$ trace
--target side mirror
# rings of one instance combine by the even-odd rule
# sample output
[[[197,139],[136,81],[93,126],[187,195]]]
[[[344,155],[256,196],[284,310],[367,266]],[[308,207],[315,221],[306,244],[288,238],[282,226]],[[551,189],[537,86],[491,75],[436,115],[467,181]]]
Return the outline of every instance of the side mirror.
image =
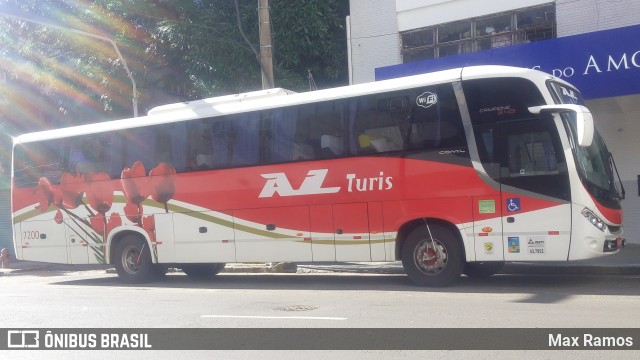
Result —
[[[561,104],[557,105],[546,105],[527,108],[532,114],[549,113],[559,113],[568,112],[575,113],[576,117],[576,125],[577,129],[578,145],[584,147],[590,146],[592,142],[595,130],[594,128],[593,117],[589,110],[585,107],[580,105],[566,104]]]

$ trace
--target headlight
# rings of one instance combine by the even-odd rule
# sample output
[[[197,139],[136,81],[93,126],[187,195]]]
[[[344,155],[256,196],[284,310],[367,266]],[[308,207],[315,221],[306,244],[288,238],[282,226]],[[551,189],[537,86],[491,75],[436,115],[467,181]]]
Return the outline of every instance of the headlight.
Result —
[[[581,213],[590,223],[600,230],[604,232],[606,226],[604,222],[592,212],[588,209],[584,209]]]

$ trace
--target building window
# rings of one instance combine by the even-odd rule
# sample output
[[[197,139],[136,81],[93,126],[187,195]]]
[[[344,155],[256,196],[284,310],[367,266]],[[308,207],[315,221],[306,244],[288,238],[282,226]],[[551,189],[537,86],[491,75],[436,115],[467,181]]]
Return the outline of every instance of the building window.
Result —
[[[556,37],[555,4],[539,6],[512,11],[505,13],[495,14],[479,18],[475,18],[459,21],[408,31],[401,34],[403,63],[449,56],[472,52],[479,51],[549,39]]]

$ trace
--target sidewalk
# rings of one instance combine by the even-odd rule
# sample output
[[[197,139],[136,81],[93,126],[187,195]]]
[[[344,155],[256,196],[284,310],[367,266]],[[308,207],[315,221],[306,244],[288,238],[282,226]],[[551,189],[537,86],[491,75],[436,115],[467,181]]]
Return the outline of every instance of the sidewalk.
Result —
[[[506,263],[500,274],[561,274],[606,275],[640,275],[640,244],[629,244],[618,253],[600,258],[567,262],[540,262]],[[296,264],[297,269],[288,263],[273,263],[269,264],[259,263],[229,263],[222,272],[243,273],[315,273],[319,272],[348,273],[404,274],[401,262],[382,262],[300,263]],[[13,260],[10,269],[0,269],[0,276],[10,274],[23,274],[43,272],[69,272],[103,270],[113,274],[113,265],[81,265],[55,264]]]

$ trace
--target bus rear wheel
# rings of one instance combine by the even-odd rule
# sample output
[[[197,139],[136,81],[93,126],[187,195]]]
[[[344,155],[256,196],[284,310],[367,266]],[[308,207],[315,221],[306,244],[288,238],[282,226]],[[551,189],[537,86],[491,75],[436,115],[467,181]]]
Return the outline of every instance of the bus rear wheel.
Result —
[[[445,227],[438,224],[419,226],[411,232],[407,238],[402,250],[402,261],[405,271],[412,282],[419,286],[431,286],[438,287],[450,285],[460,277],[463,267],[462,251],[455,235]]]
[[[185,274],[190,278],[195,279],[206,279],[211,278],[216,275],[223,270],[227,263],[213,263],[211,264],[183,264],[179,266]]]
[[[150,281],[154,279],[158,272],[151,260],[150,251],[147,242],[140,238],[135,236],[125,236],[117,245],[115,249],[114,265],[120,280],[126,283],[142,283]]]

